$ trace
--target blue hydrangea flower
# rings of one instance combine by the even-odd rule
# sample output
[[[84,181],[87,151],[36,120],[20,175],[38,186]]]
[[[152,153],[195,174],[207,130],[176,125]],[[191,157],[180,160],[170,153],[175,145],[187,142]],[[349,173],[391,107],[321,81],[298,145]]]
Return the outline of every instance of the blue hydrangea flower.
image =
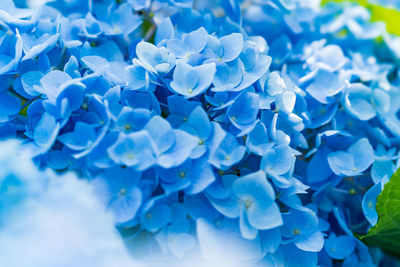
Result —
[[[334,259],[344,259],[351,255],[354,250],[356,246],[356,243],[353,238],[345,235],[340,236],[336,236],[333,232],[326,240],[324,248],[327,254]]]
[[[142,65],[150,72],[157,74],[167,74],[175,65],[175,57],[164,47],[157,47],[150,43],[144,42],[140,42],[136,48],[136,53],[139,60]]]
[[[245,146],[239,144],[238,140],[230,133],[219,135],[219,140],[214,140],[216,141],[213,145],[211,152],[210,150],[209,162],[214,166],[219,169],[225,170],[237,163],[242,159],[244,155],[246,150]]]
[[[178,62],[174,71],[172,82],[171,80],[170,86],[173,91],[186,97],[194,97],[202,93],[209,88],[213,80],[216,71],[215,64],[204,64],[200,66],[193,67],[187,64],[182,62]]]
[[[152,140],[150,136],[145,130],[140,131],[128,134],[120,133],[117,142],[107,150],[110,157],[116,164],[124,165],[129,167],[133,167],[138,170],[144,170],[148,168],[154,164],[156,160],[154,153],[155,148]]]
[[[94,185],[98,196],[105,204],[107,208],[113,212],[116,223],[121,224],[126,224],[133,220],[137,214],[142,203],[142,194],[140,190],[137,186],[138,180],[140,179],[141,173],[130,169],[124,169],[120,167],[115,167],[107,170],[103,175],[103,176],[96,179],[92,182]]]
[[[188,160],[179,166],[167,169],[159,169],[158,172],[162,181],[162,185],[164,189],[167,193],[178,192],[176,191],[182,190],[188,194],[196,194],[202,191],[215,180],[214,174],[212,168],[205,159],[199,159],[195,160]]]
[[[361,174],[373,163],[374,159],[373,151],[372,147],[369,142],[367,138],[362,138],[349,147],[346,151],[338,151],[332,152],[328,154],[328,162],[330,167],[334,173],[340,176],[356,176]]]
[[[183,59],[188,62],[196,62],[197,58],[201,57],[200,53],[204,48],[206,46],[207,42],[208,35],[205,29],[202,27],[197,30],[184,35],[182,35],[181,39],[173,39],[167,41],[167,46],[168,50],[172,53],[178,58]]]
[[[247,175],[240,178],[234,179],[235,176],[226,176],[224,178],[231,191],[231,193],[226,197],[220,198],[210,197],[210,201],[219,212],[230,218],[235,218],[239,217],[240,232],[243,237],[250,239],[256,238],[259,230],[271,229],[280,226],[282,223],[282,218],[279,209],[274,200],[275,198],[275,194],[272,187],[268,182],[264,173],[260,171]]]
[[[370,188],[368,190],[364,195],[362,202],[362,206],[363,212],[366,218],[373,227],[378,221],[378,215],[376,211],[376,204],[378,195],[381,193],[385,184],[388,180],[388,176],[384,176],[378,183],[374,185]]]
[[[296,210],[292,209],[287,213],[282,214],[283,221],[283,225],[281,229],[282,236],[294,243],[299,249],[306,251],[317,252],[321,250],[324,244],[324,239],[322,234],[319,230],[318,218],[314,212],[310,210]]]

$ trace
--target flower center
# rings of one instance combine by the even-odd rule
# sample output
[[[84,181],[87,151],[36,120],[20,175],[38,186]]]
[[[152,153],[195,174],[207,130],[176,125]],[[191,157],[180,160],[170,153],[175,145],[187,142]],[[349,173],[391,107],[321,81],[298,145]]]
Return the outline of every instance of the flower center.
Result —
[[[85,110],[88,110],[88,105],[85,101],[83,104],[82,102],[81,108]]]
[[[300,234],[300,230],[296,228],[296,229],[293,230],[293,234],[295,235],[299,235]]]
[[[122,196],[126,194],[127,192],[128,191],[124,188],[121,188],[119,192],[120,195]]]
[[[183,171],[179,173],[179,177],[182,178],[184,178],[186,175],[187,174]]]
[[[131,130],[131,125],[129,124],[125,124],[124,128],[126,128],[124,129],[128,131]]]
[[[246,200],[245,203],[245,208],[248,209],[249,209],[252,204],[253,203],[249,200]]]

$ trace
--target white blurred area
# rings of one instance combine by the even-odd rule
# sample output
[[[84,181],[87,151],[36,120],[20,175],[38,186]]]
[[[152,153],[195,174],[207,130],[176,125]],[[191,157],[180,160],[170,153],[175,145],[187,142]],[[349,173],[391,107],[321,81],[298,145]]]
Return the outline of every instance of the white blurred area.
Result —
[[[36,8],[39,7],[44,4],[48,2],[50,2],[50,0],[27,0],[27,3],[28,7],[32,8]]]
[[[88,183],[79,179],[73,174],[58,176],[49,171],[45,172],[38,171],[30,160],[30,154],[22,149],[16,141],[0,142],[0,266],[9,267],[82,267],[141,266],[130,257],[119,234],[114,227],[113,217],[110,213],[106,213],[104,207],[100,205]]]

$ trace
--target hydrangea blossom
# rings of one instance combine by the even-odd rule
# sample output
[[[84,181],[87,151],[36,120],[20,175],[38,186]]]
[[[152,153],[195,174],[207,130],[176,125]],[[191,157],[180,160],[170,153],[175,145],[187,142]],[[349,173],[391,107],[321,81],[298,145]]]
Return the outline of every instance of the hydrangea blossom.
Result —
[[[356,4],[331,3],[320,7],[320,1],[280,0],[247,1],[137,0],[52,1],[37,9],[28,9],[24,1],[3,0],[0,10],[0,138],[20,138],[38,167],[78,173],[80,178],[88,182],[110,217],[133,258],[150,262],[156,258],[173,266],[193,265],[192,257],[204,265],[227,263],[239,266],[375,266],[387,264],[387,257],[373,256],[352,233],[364,233],[377,222],[376,198],[399,164],[400,119],[399,39],[387,33],[382,22],[371,22],[368,10]],[[8,211],[29,192],[19,180],[6,174],[2,176],[8,182],[0,194],[1,208]],[[15,199],[7,197],[14,187],[16,191]],[[5,211],[0,216],[0,228],[5,215]]]

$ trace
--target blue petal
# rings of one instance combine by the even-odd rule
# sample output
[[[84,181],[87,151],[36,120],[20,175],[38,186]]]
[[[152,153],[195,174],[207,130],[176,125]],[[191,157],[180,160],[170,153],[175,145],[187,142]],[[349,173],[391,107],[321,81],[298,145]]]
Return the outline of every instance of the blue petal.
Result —
[[[192,172],[196,174],[197,174],[194,179],[192,177],[191,181],[191,185],[186,191],[187,194],[197,194],[204,190],[206,188],[212,183],[215,181],[215,177],[212,169],[206,159],[198,159],[200,160],[196,160],[193,164],[193,168]]]
[[[265,123],[259,122],[254,128],[248,135],[246,141],[246,145],[250,151],[260,156],[262,156],[273,147],[273,143],[269,141],[269,137],[267,133],[267,130],[264,124]]]
[[[333,173],[330,168],[328,164],[327,156],[331,151],[327,148],[324,146],[320,148],[310,161],[307,167],[307,179],[310,184],[320,183],[327,180]]]
[[[227,113],[232,124],[237,125],[245,125],[253,123],[256,119],[259,111],[259,98],[257,94],[247,92],[244,93],[228,108]]]
[[[142,214],[141,218],[141,222],[144,229],[151,232],[155,232],[165,225],[170,221],[171,217],[171,211],[169,207],[167,205],[163,204],[157,204],[149,210]]]
[[[238,57],[242,50],[243,46],[243,38],[242,34],[238,33],[232,33],[232,34],[224,36],[220,38],[220,42],[223,50],[223,55],[222,53],[221,60],[224,62],[228,62],[232,61]]]
[[[331,233],[329,237],[326,240],[325,246],[325,250],[330,257],[334,259],[338,259],[340,260],[344,259],[353,253],[354,250],[356,246],[356,244],[353,238],[348,236],[343,235],[341,236],[336,237],[335,233]]]
[[[358,171],[362,172],[363,171],[367,169],[374,161],[374,152],[372,147],[370,143],[367,138],[362,138],[354,144],[348,149],[349,153],[351,153],[354,159],[354,164]]]
[[[34,130],[33,135],[34,142],[44,151],[47,151],[52,146],[55,141],[59,131],[60,127],[60,126],[56,121],[53,116],[52,117],[49,113],[45,112],[42,116],[40,120]]]
[[[314,81],[305,90],[314,98],[321,103],[326,104],[334,102],[334,97],[340,93],[345,88],[344,83],[337,74],[332,73],[325,71],[320,70],[316,75]]]
[[[383,182],[382,180],[370,188],[369,188],[364,195],[362,202],[362,209],[364,214],[366,218],[373,227],[378,221],[378,215],[376,209],[377,198],[380,193],[382,192],[383,188]]]
[[[189,157],[193,149],[197,144],[197,138],[181,130],[174,130],[175,138],[175,144],[167,151],[158,156],[158,164],[164,168],[168,168],[180,165]]]
[[[295,160],[295,156],[291,148],[285,145],[281,145],[269,150],[263,157],[261,163],[261,169],[265,171],[267,174],[278,175],[283,175],[291,169],[293,164]]]
[[[183,258],[184,257],[186,252],[189,251],[194,248],[196,244],[196,240],[192,235],[185,233],[180,233],[178,234],[169,235],[168,238],[168,244],[170,249],[173,254],[174,255],[179,258]]]
[[[170,86],[174,91],[187,97],[193,97],[198,95],[202,93],[207,90],[214,78],[214,75],[216,71],[215,64],[204,64],[200,66],[193,67],[183,62],[178,62],[174,71],[172,83],[171,81]]]
[[[189,34],[184,35],[184,43],[189,49],[190,47],[190,51],[194,53],[198,53],[202,51],[203,50],[207,43],[207,35],[208,35],[206,31],[203,27],[200,27],[199,29],[189,33]]]
[[[374,154],[373,149],[369,142],[367,138],[363,138],[354,143],[347,151],[339,151],[328,154],[328,161],[329,165],[334,173],[338,175],[346,176],[350,176],[359,175],[369,167],[373,163],[374,159]]]
[[[301,250],[294,246],[295,245],[282,245],[282,250],[284,254],[284,258],[282,262],[281,263],[282,266],[288,267],[309,266],[317,266],[318,261],[318,257],[317,253],[314,253]]]
[[[142,202],[142,195],[141,191],[137,188],[133,188],[125,195],[119,196],[109,203],[109,207],[113,212],[117,223],[124,223],[129,221],[133,219],[136,215]]]
[[[166,120],[159,116],[154,116],[146,125],[144,128],[148,133],[157,146],[158,150],[158,154],[160,154],[166,151],[172,147],[174,145],[175,139],[174,133],[170,125]]]
[[[258,232],[257,228],[255,228],[249,223],[246,211],[245,212],[245,208],[242,204],[241,209],[241,213],[239,221],[240,232],[243,238],[249,239],[252,240],[256,238],[258,233]]]
[[[29,71],[31,72],[24,73],[21,77],[22,86],[23,86],[25,92],[32,96],[36,96],[40,95],[40,92],[36,91],[35,88],[36,87],[40,86],[40,81],[42,77],[43,79],[44,74],[42,72],[36,71]]]
[[[295,241],[295,245],[300,249],[304,251],[315,252],[320,252],[324,245],[324,239],[323,234],[319,231],[316,232],[308,235],[305,235]]]
[[[158,44],[165,40],[173,39],[174,35],[174,29],[171,21],[169,17],[167,17],[158,25],[157,30],[155,37],[155,44],[159,45]],[[137,2],[137,0],[129,0],[129,2],[133,2],[131,1]],[[150,1],[148,0],[144,0],[148,2]]]
[[[347,112],[351,115],[357,119],[365,121],[371,119],[376,116],[376,112],[374,106],[369,102],[372,95],[372,89],[362,84],[354,84],[350,86],[350,90],[349,94],[347,94],[345,99],[344,106]]]

